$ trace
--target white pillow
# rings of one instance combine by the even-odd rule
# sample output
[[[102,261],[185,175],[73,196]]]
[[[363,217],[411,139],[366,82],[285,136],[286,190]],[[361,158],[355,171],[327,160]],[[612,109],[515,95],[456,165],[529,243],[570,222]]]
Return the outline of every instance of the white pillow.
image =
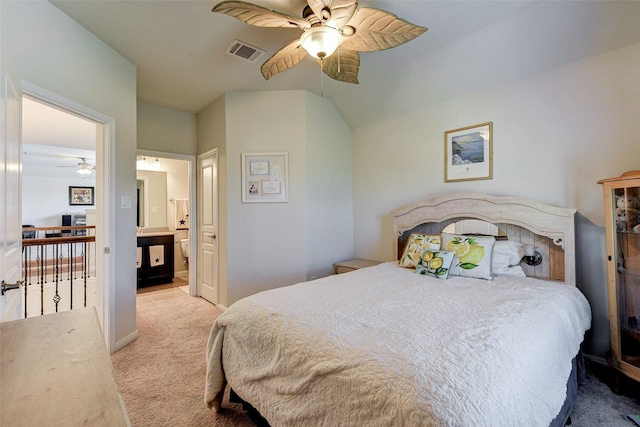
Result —
[[[526,277],[526,275],[524,271],[520,265],[515,265],[517,266],[509,266],[504,268],[499,271],[493,272],[493,275],[496,276],[502,275],[503,276],[515,276]]]
[[[518,242],[506,240],[504,241],[500,240],[495,242],[493,250],[492,267],[492,274],[497,275],[503,275],[526,276],[519,264],[524,255],[524,245]]]
[[[455,257],[449,271],[449,275],[456,275],[491,280],[491,263],[493,250],[495,239],[493,236],[471,236],[442,233],[442,250],[450,251],[456,253]]]

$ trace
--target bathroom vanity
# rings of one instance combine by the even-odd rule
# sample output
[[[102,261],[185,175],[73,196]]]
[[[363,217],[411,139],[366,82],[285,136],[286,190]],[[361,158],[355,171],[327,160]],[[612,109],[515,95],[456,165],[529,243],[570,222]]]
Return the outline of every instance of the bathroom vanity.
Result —
[[[138,248],[137,255],[137,288],[173,282],[174,272],[174,233],[170,232],[145,232],[137,234],[137,244]]]

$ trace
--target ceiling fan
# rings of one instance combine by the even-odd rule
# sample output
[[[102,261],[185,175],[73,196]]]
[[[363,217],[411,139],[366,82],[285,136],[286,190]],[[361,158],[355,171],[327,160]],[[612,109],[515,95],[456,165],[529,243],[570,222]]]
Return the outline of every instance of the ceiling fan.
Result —
[[[76,164],[78,165],[60,165],[57,167],[75,167],[78,174],[85,175],[90,175],[94,169],[95,171],[95,166],[88,163],[86,158],[82,157],[79,159],[82,160]]]
[[[388,12],[373,8],[358,8],[357,0],[307,0],[308,5],[304,8],[301,19],[242,1],[224,1],[213,7],[212,12],[225,14],[252,25],[263,27],[296,28],[303,30],[301,37],[284,46],[261,66],[261,72],[266,80],[279,73],[292,67],[301,61],[308,53],[317,59],[323,72],[335,80],[358,84],[358,73],[360,62],[359,52],[369,52],[387,49],[398,46],[411,40],[425,32],[427,28],[414,25]]]

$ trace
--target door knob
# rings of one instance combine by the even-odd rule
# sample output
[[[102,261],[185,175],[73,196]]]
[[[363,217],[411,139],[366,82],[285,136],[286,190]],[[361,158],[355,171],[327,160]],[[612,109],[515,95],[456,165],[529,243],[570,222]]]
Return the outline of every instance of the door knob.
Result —
[[[2,280],[1,287],[1,295],[4,295],[6,291],[15,289],[19,289],[20,287],[24,282],[24,280],[19,280],[14,284],[9,284]]]

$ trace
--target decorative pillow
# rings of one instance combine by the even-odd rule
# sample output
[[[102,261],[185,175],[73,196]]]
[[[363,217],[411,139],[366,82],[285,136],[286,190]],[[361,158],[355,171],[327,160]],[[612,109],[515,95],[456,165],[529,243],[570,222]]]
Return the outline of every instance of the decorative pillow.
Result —
[[[491,263],[493,248],[495,241],[494,236],[470,236],[442,233],[442,246],[443,250],[455,252],[455,256],[451,266],[449,274],[454,275],[491,280]]]
[[[506,275],[525,276],[524,272],[519,264],[524,255],[524,245],[518,242],[505,240],[507,241],[496,241],[494,245],[492,263],[492,274],[497,275]]]
[[[398,263],[399,266],[409,268],[415,268],[419,261],[425,249],[431,249],[440,250],[441,235],[434,235],[414,233],[409,236],[404,252]]]
[[[415,271],[418,274],[426,275],[446,280],[448,275],[451,264],[455,255],[454,252],[445,251],[429,249],[424,251]]]

